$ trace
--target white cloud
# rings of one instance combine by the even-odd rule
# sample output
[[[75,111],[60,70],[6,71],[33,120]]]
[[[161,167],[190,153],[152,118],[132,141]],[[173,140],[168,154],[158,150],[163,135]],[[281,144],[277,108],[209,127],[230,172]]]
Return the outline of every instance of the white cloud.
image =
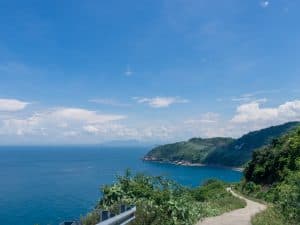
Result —
[[[129,65],[128,64],[127,69],[125,72],[126,77],[127,76],[131,76],[133,73]]]
[[[63,136],[68,137],[74,137],[79,135],[80,134],[76,131],[65,131],[67,132],[63,132]]]
[[[120,124],[114,123],[108,123],[106,124],[99,124],[87,125],[83,127],[83,129],[86,133],[99,136],[99,137],[112,138],[116,139],[117,138],[137,138],[139,137],[139,133],[136,128],[130,128],[126,126]]]
[[[238,101],[236,102],[243,101],[248,101],[252,100],[253,96],[253,94],[244,94],[238,97],[234,97],[230,100],[234,101]]]
[[[15,99],[0,99],[0,111],[5,112],[13,112],[22,110],[30,103],[22,101]]]
[[[82,127],[95,125],[100,124],[104,124],[117,121],[122,120],[127,117],[123,115],[107,114],[101,114],[97,112],[79,108],[60,108],[58,109],[52,109],[39,113],[35,113],[31,116],[27,117],[20,117],[16,118],[12,117],[4,118],[2,121],[2,126],[0,129],[1,134],[18,135],[39,135],[42,128],[43,133],[48,132],[57,135],[62,134],[65,136],[72,136],[70,135],[65,135],[76,129],[81,131]],[[46,126],[47,130],[44,130]]]
[[[230,100],[234,102],[245,102],[243,103],[250,102],[262,102],[260,103],[267,102],[270,98],[274,97],[272,95],[284,90],[277,89],[275,90],[258,90],[250,93],[246,93],[229,98],[223,98],[225,97],[219,98],[218,98],[215,100],[220,102],[222,101],[226,101]]]
[[[22,136],[26,134],[34,134],[35,132],[40,133],[42,130],[44,134],[44,128],[39,126],[41,121],[40,117],[37,115],[33,115],[29,117],[24,119],[20,118],[11,118],[3,120],[2,123],[3,125],[1,130],[1,134],[10,134],[15,135]]]
[[[270,5],[270,1],[261,1],[260,4],[262,8],[266,8]]]
[[[89,100],[89,102],[105,105],[116,106],[123,107],[130,106],[130,104],[128,104],[122,103],[116,100],[108,98],[96,98],[98,99],[93,99]]]
[[[53,108],[28,115],[28,111],[21,112],[14,114],[7,112],[2,112],[0,119],[0,138],[2,142],[10,139],[11,143],[19,143],[16,141],[22,141],[29,140],[29,143],[46,143],[50,141],[53,143],[98,143],[109,140],[126,140],[131,139],[164,142],[170,142],[184,140],[193,137],[204,137],[227,136],[237,137],[247,132],[273,125],[277,125],[289,121],[300,120],[300,100],[296,100],[286,102],[277,106],[265,107],[263,101],[254,101],[241,104],[237,107],[235,114],[226,118],[219,114],[213,112],[209,112],[188,119],[184,118],[176,120],[165,119],[163,120],[132,121],[129,123],[125,120],[126,116],[119,114],[104,114],[99,112],[81,108]],[[152,102],[153,107],[166,107],[174,103],[157,102]],[[140,102],[151,105],[149,100]]]
[[[89,133],[96,134],[97,134],[99,130],[96,126],[91,125],[87,125],[83,127],[83,130]]]
[[[220,114],[212,112],[208,112],[192,119],[186,120],[180,125],[175,125],[179,132],[185,131],[187,138],[196,137],[201,137],[205,138],[212,137],[216,137],[220,136],[224,137],[232,136],[236,136],[236,134],[231,131],[231,128],[227,120],[223,118]]]
[[[182,124],[173,125],[182,131],[184,131],[190,137],[196,136],[205,137],[225,136],[238,137],[248,132],[292,121],[300,121],[300,100],[296,100],[292,101],[288,101],[277,106],[269,107],[264,107],[263,105],[264,101],[256,101],[244,103],[238,106],[234,115],[230,118],[226,119],[215,113],[207,113],[193,119],[187,120]]]
[[[56,118],[61,119],[77,121],[79,121],[93,124],[98,123],[104,123],[114,121],[121,120],[126,118],[126,116],[122,115],[106,114],[102,114],[98,113],[97,112],[79,108],[62,108],[54,111],[50,113],[50,115]]]
[[[65,128],[69,127],[68,123],[64,122],[61,123],[56,126],[60,128]]]
[[[145,98],[136,97],[134,98],[138,103],[142,103],[147,104],[151,107],[156,108],[163,108],[168,107],[173,104],[180,103],[188,103],[189,101],[190,100],[180,98],[178,97],[163,97]]]
[[[219,121],[220,117],[220,115],[216,113],[211,112],[207,112],[209,113],[206,113],[202,115],[198,118],[194,119],[190,119],[183,122],[186,124],[200,124],[217,123]]]
[[[279,122],[277,123],[284,122],[294,120],[300,120],[300,103],[299,99],[294,101],[290,101],[280,105],[277,107],[261,107],[261,103],[259,102],[253,102],[245,104],[240,105],[237,109],[237,111],[236,115],[232,118],[231,122],[236,123],[242,123],[257,122],[255,123],[264,122]]]
[[[256,99],[251,96],[243,95],[244,96],[236,97],[232,98],[231,100],[235,102],[254,102],[263,103],[268,101],[268,99],[266,98],[262,98]]]

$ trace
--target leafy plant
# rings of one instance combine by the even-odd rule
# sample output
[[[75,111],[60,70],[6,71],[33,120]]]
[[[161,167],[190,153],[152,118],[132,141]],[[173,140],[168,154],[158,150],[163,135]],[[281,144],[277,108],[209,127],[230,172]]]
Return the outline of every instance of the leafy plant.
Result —
[[[286,221],[285,224],[300,224],[300,128],[275,140],[270,145],[254,152],[252,161],[248,165],[245,170],[245,182],[241,184],[241,190],[245,193],[254,197],[263,199],[274,204],[274,210],[282,215]],[[266,213],[261,215],[261,219],[270,215]]]
[[[153,177],[142,174],[131,175],[128,170],[124,176],[118,176],[117,180],[114,184],[104,186],[101,190],[103,195],[94,212],[88,214],[87,218],[82,219],[83,225],[91,225],[95,218],[99,218],[96,212],[100,209],[106,209],[116,213],[120,204],[137,205],[136,219],[130,224],[135,225],[193,225],[200,219],[207,216],[215,216],[227,211],[245,206],[245,202],[233,196],[225,190],[226,186],[223,182],[219,181],[211,180],[202,186],[193,189],[184,187],[170,180],[163,177]]]

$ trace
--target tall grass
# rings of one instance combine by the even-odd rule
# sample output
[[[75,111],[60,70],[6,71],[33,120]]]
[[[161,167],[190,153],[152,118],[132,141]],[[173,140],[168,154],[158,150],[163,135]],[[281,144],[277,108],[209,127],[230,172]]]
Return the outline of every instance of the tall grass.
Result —
[[[296,223],[288,222],[279,211],[275,208],[271,206],[269,208],[262,212],[254,216],[251,221],[252,223],[252,225],[297,225]]]

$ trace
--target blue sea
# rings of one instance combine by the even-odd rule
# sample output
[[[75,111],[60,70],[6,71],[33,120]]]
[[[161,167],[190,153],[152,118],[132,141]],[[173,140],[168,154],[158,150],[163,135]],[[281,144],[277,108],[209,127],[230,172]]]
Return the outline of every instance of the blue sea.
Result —
[[[11,225],[19,224],[26,225],[57,225],[64,220],[77,219],[91,210],[100,197],[100,187],[105,184],[110,184],[115,181],[115,176],[119,174],[123,174],[128,167],[133,171],[144,172],[151,175],[163,175],[173,179],[186,186],[197,186],[209,178],[217,178],[227,181],[239,181],[242,176],[240,172],[234,171],[228,169],[211,167],[185,167],[166,164],[143,162],[141,159],[150,148],[128,148],[88,147],[83,146],[79,147],[0,147],[0,224]]]

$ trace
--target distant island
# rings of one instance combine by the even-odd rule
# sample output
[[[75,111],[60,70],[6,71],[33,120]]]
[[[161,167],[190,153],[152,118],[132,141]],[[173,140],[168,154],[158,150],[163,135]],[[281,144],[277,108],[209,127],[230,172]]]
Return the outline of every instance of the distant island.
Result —
[[[191,166],[197,166],[208,165],[230,167],[238,168],[243,166],[251,159],[253,151],[269,144],[275,139],[292,130],[299,126],[300,122],[290,122],[280,125],[274,126],[248,133],[237,139],[226,137],[204,138],[193,138],[187,141],[186,141],[163,145],[156,147],[144,156],[143,160],[148,161],[164,163],[170,163],[178,165]]]

